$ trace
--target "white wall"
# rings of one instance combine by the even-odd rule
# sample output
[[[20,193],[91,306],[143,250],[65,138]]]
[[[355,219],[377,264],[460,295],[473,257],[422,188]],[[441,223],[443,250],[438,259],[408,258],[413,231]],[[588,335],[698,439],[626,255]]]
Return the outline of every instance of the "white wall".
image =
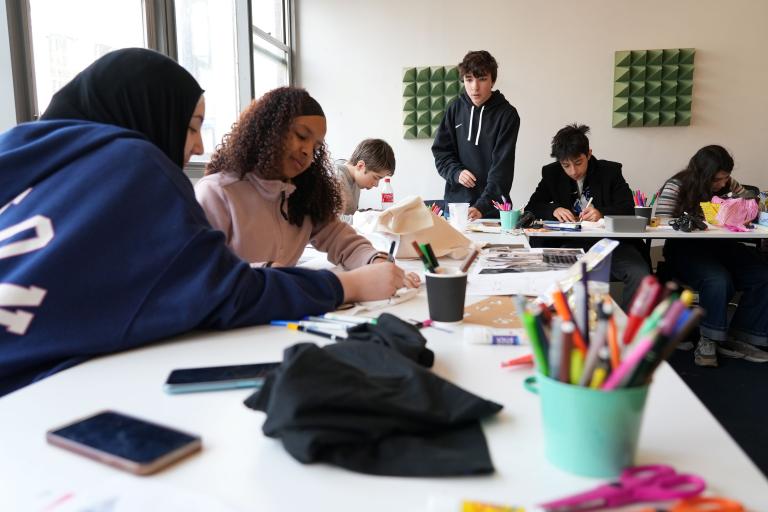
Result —
[[[610,0],[484,0],[468,1],[368,0],[297,0],[298,45],[297,84],[307,88],[322,104],[329,119],[328,144],[336,158],[347,157],[357,142],[366,137],[382,137],[393,145],[398,163],[393,183],[397,197],[415,193],[429,199],[442,197],[443,184],[435,169],[430,150],[431,140],[403,140],[401,132],[401,73],[403,67],[457,64],[468,50],[487,49],[501,65],[497,86],[518,110],[521,118],[515,177],[512,189],[513,202],[524,205],[539,179],[541,166],[549,162],[550,137],[565,124],[576,121],[590,125],[592,148],[598,157],[622,162],[629,185],[652,193],[667,177],[684,166],[692,154],[704,144],[719,143],[731,149],[736,159],[735,175],[740,181],[768,188],[768,90],[768,30],[768,2],[751,0]],[[611,128],[613,64],[615,50],[696,47],[692,125],[688,127]],[[378,201],[375,190],[362,195],[362,206],[371,206]]]
[[[16,124],[16,118],[11,68],[10,51],[10,45],[8,37],[8,29],[6,11],[6,2],[0,2],[0,132],[4,131]]]

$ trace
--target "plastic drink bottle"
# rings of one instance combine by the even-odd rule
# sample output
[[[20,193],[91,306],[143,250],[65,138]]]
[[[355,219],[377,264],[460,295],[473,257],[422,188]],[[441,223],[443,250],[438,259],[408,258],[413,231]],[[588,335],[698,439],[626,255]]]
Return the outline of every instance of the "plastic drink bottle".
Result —
[[[382,186],[381,195],[381,209],[384,210],[394,205],[394,195],[392,186],[389,178],[385,178]]]

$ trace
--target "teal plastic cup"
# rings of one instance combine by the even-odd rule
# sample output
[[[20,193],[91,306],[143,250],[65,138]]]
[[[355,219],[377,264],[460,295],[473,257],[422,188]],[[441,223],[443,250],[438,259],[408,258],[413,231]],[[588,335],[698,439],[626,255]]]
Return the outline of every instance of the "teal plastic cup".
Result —
[[[520,216],[520,210],[500,210],[499,213],[500,214],[501,228],[504,231],[512,231],[515,227]]]
[[[649,386],[626,388],[607,391],[568,384],[537,374],[526,379],[524,383],[526,389],[540,396],[547,459],[556,466],[569,472],[583,476],[606,478],[617,477],[624,468],[634,465],[636,451],[642,417]]]

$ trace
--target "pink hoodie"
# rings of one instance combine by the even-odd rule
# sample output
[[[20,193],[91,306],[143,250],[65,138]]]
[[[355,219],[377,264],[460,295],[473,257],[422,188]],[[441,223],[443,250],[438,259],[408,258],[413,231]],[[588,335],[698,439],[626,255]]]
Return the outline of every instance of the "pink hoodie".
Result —
[[[349,225],[341,221],[335,216],[327,223],[315,226],[307,216],[301,228],[291,224],[280,214],[281,192],[285,192],[286,199],[297,188],[291,183],[278,180],[266,180],[249,173],[242,179],[230,173],[220,172],[201,178],[195,186],[196,198],[202,206],[211,225],[225,233],[227,245],[242,259],[256,265],[264,265],[270,261],[276,266],[295,266],[309,241],[319,251],[328,253],[328,260],[348,270],[370,263],[377,255],[387,256],[373,248],[369,241],[360,235]]]

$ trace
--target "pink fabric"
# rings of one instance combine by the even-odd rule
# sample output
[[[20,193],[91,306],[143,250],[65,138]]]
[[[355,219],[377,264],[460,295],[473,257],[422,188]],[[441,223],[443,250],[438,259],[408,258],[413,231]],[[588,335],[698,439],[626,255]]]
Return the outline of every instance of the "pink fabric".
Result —
[[[281,193],[288,197],[294,192],[295,186],[291,183],[275,180],[264,180],[249,174],[243,179],[229,173],[221,172],[201,178],[195,185],[196,198],[203,208],[211,225],[225,234],[227,245],[242,259],[258,266],[272,260],[276,266],[295,266],[309,241],[318,251],[327,253],[329,261],[346,269],[353,269],[369,263],[379,253],[367,239],[357,233],[353,228],[336,217],[322,225],[314,225],[307,217],[301,227],[290,224],[280,213]]]
[[[724,199],[716,196],[711,199],[712,203],[720,205],[716,218],[718,224],[730,230],[739,232],[748,231],[744,224],[751,222],[758,214],[758,207],[757,202],[751,199],[737,198],[732,198]]]

